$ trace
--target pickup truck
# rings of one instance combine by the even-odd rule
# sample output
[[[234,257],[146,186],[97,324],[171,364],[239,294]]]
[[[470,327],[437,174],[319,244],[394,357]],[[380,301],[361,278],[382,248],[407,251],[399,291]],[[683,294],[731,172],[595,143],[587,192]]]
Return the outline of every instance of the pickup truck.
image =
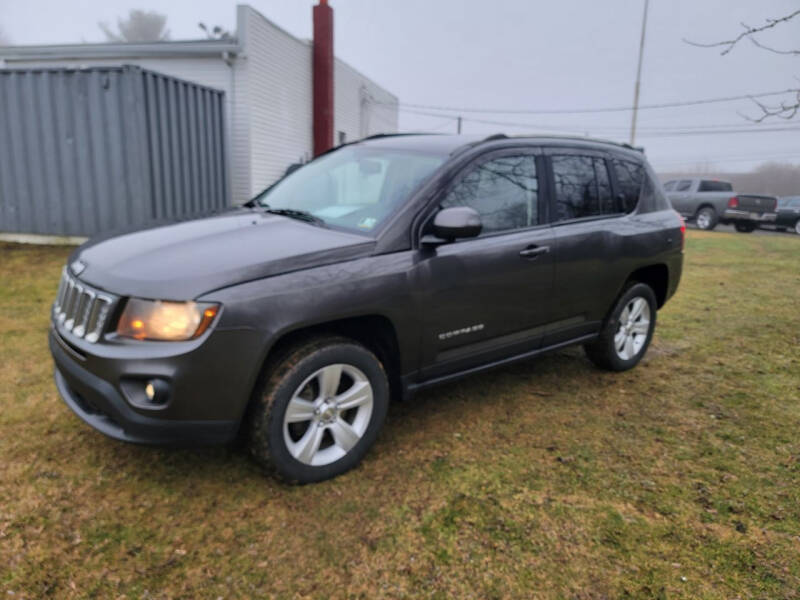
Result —
[[[719,224],[733,224],[738,232],[751,233],[762,223],[775,223],[777,198],[769,196],[736,194],[731,183],[712,179],[694,178],[667,181],[664,185],[664,189],[674,209],[688,220],[693,220],[700,230],[712,230]]]

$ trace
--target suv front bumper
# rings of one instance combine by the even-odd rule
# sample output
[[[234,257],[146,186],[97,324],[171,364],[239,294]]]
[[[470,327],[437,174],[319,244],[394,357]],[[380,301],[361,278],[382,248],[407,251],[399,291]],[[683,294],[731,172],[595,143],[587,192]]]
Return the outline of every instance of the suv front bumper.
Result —
[[[232,359],[237,353],[231,352],[232,336],[224,336],[209,345],[210,340],[188,352],[152,359],[142,359],[130,356],[129,349],[102,348],[104,356],[84,354],[85,347],[78,347],[64,337],[52,326],[49,333],[49,345],[55,364],[55,383],[60,395],[69,408],[82,420],[105,435],[115,439],[134,443],[166,445],[199,445],[228,443],[236,437],[241,419],[250,396],[251,378],[242,364],[237,369]],[[147,408],[131,400],[123,381],[144,381],[149,373],[155,377],[167,377],[174,391],[167,405]],[[218,371],[208,369],[210,356],[220,355]]]

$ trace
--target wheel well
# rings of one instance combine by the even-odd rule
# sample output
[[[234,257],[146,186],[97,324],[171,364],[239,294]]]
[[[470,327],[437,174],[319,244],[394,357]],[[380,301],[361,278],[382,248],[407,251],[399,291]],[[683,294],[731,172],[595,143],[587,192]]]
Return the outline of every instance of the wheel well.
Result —
[[[704,203],[700,205],[699,205],[695,213],[696,216],[703,208],[711,208],[716,214],[716,209],[714,205],[709,203]]]
[[[400,353],[395,328],[389,319],[380,315],[368,315],[337,320],[314,325],[287,332],[278,339],[269,351],[264,364],[280,356],[286,349],[311,338],[327,335],[337,335],[351,339],[361,344],[373,352],[383,365],[389,381],[391,398],[400,400],[402,396],[402,389],[400,375]]]
[[[658,308],[662,307],[666,300],[669,278],[669,271],[666,265],[662,264],[656,264],[641,268],[633,272],[628,279],[628,283],[633,281],[646,284],[654,291],[657,301]]]

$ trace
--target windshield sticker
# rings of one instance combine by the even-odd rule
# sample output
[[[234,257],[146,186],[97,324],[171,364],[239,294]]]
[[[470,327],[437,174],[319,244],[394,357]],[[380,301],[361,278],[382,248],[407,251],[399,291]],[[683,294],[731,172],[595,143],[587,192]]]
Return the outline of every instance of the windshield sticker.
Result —
[[[321,218],[338,218],[354,212],[362,207],[358,205],[353,206],[343,205],[333,205],[314,211],[315,215]]]
[[[357,227],[361,229],[369,230],[373,228],[377,223],[377,219],[372,217],[365,217],[358,223]]]

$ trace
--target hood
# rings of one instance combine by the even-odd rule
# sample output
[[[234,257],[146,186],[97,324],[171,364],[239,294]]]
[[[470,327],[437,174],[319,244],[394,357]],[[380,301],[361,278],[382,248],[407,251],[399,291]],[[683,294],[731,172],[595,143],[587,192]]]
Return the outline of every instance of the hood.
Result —
[[[375,242],[361,236],[328,229],[285,217],[247,209],[239,209],[216,216],[159,226],[90,241],[76,250],[69,263],[77,260],[84,265],[79,277],[91,285],[118,295],[169,300],[186,300],[196,298],[207,292],[235,284],[293,271],[366,256],[372,252]]]

